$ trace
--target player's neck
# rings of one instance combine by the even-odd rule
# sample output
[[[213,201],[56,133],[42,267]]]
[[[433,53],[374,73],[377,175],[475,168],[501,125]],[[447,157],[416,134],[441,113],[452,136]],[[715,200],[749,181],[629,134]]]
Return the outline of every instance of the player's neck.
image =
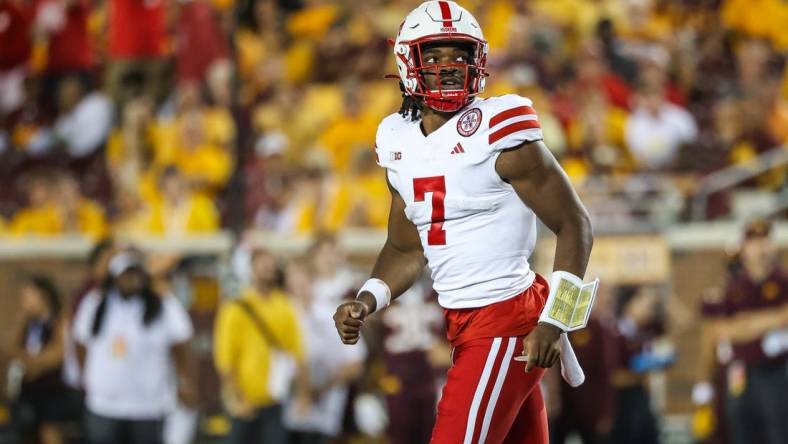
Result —
[[[425,106],[421,113],[421,130],[425,136],[430,134],[438,129],[456,114],[456,112],[452,112],[446,113],[437,111]]]

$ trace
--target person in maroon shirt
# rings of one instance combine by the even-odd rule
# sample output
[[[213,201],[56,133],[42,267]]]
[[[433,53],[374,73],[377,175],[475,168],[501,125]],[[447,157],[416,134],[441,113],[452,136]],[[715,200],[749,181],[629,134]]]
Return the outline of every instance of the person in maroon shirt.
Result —
[[[391,444],[425,443],[429,441],[434,424],[439,386],[439,375],[450,366],[448,344],[443,334],[444,324],[443,313],[427,279],[423,278],[399,298],[400,303],[385,310],[380,318],[382,329],[381,347],[386,374],[382,379],[381,385],[386,395],[389,417],[387,436]],[[447,362],[440,362],[442,356]]]
[[[549,441],[553,444],[564,444],[571,433],[576,432],[584,444],[597,444],[605,442],[606,436],[611,430],[615,406],[615,391],[611,383],[611,378],[616,362],[615,351],[616,341],[615,332],[602,320],[592,317],[589,321],[587,328],[569,333],[570,340],[586,375],[586,382],[577,388],[571,387],[559,377],[552,379],[561,385],[558,391],[560,398],[560,411],[556,417],[551,420],[550,427],[551,437]]]
[[[21,84],[24,79],[25,66],[30,56],[31,48],[30,30],[32,19],[32,9],[29,2],[25,0],[0,0],[0,124],[5,116],[19,107],[25,97],[21,93]]]
[[[693,436],[699,444],[725,444],[729,442],[725,416],[725,405],[724,400],[726,389],[725,375],[730,358],[730,343],[716,343],[716,331],[719,327],[720,321],[724,320],[725,312],[724,295],[721,288],[713,287],[704,291],[700,308],[700,329],[699,348],[695,365],[697,373],[696,380],[692,392],[692,400],[695,407],[693,418]],[[738,260],[729,263],[729,271],[731,275],[739,270]]]
[[[771,237],[771,225],[768,221],[756,220],[746,227],[740,253],[740,266],[732,276],[725,292],[725,318],[720,321],[716,341],[730,341],[732,345],[732,360],[727,369],[727,384],[726,409],[731,442],[735,444],[753,443],[766,444],[788,443],[788,422],[786,416],[788,403],[788,276],[778,260],[776,247]]]
[[[611,444],[658,444],[658,421],[651,409],[651,402],[648,387],[648,373],[663,369],[672,362],[672,354],[662,353],[657,341],[665,332],[665,319],[663,305],[658,291],[651,287],[622,287],[618,293],[616,303],[617,328],[616,341],[616,365],[611,380],[616,389],[616,414],[610,440]]]

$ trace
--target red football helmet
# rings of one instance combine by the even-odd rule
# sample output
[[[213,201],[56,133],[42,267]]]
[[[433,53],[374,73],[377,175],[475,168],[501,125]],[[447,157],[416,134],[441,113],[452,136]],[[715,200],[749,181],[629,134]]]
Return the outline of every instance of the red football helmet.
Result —
[[[484,90],[485,83],[488,46],[477,20],[466,10],[452,1],[427,1],[409,13],[401,25],[394,44],[394,53],[400,79],[407,95],[423,98],[426,105],[437,111],[452,112],[459,110]],[[471,50],[471,60],[467,63],[437,64],[425,66],[421,57],[425,46],[442,43],[467,44]],[[440,74],[448,68],[456,68],[465,71],[464,85],[441,87]],[[429,89],[424,80],[424,73],[430,73],[436,76],[436,89]]]

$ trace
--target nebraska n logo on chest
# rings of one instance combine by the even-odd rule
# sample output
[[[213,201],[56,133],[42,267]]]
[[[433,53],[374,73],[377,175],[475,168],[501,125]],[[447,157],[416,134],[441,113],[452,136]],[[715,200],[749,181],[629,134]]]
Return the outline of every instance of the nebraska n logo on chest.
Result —
[[[459,134],[465,137],[468,137],[472,135],[477,131],[481,124],[482,118],[482,113],[480,109],[476,108],[473,108],[464,112],[459,118],[457,122],[457,130]]]

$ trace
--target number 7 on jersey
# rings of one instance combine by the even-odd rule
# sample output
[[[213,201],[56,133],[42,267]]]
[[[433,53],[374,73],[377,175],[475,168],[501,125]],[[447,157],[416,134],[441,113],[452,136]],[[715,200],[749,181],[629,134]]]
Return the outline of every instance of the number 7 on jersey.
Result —
[[[432,192],[432,203],[431,226],[428,232],[428,245],[446,245],[446,233],[443,227],[445,219],[445,213],[444,202],[446,193],[445,176],[433,176],[435,177],[413,178],[414,196],[414,202],[423,202],[425,199],[425,193]]]

